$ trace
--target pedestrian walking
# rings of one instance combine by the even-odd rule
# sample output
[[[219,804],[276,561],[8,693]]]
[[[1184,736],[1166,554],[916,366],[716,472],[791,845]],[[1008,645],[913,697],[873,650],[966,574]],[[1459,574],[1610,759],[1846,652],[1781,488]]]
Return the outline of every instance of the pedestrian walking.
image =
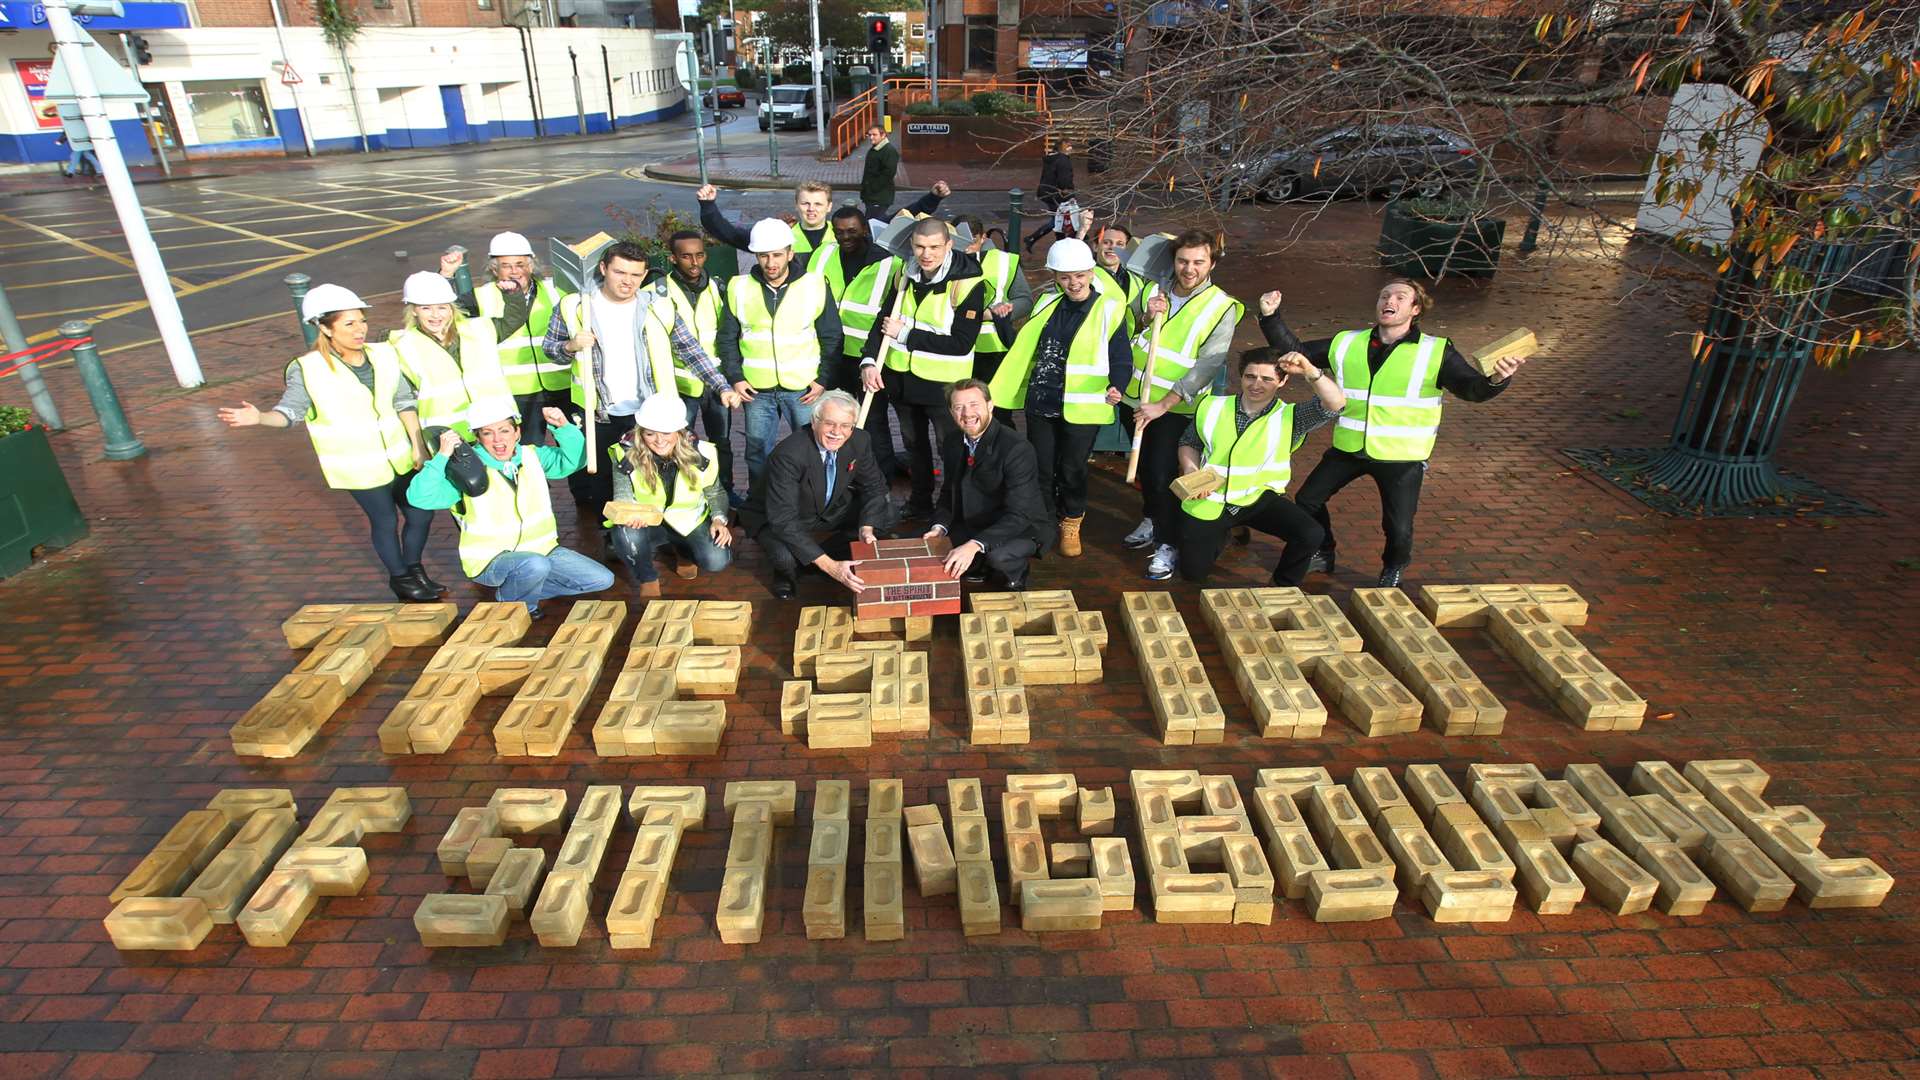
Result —
[[[1078,208],[1077,203],[1067,208],[1075,192],[1074,171],[1071,155],[1075,146],[1072,138],[1061,138],[1056,144],[1055,150],[1043,158],[1036,196],[1049,213],[1042,225],[1024,238],[1023,247],[1029,254],[1040,238],[1050,233],[1057,237],[1071,234],[1074,224],[1071,218]]]
[[[388,337],[398,355],[402,373],[416,389],[416,403],[425,445],[437,446],[440,430],[453,429],[466,439],[473,437],[466,421],[467,410],[474,401],[511,396],[500,368],[492,320],[467,317],[458,310],[453,288],[446,278],[428,270],[410,275],[403,284],[402,299],[406,307],[405,326]]]
[[[610,548],[628,566],[643,598],[658,597],[661,593],[654,557],[659,553],[672,557],[677,578],[692,581],[700,572],[717,573],[730,565],[732,540],[725,489],[719,484],[719,452],[711,442],[695,440],[687,428],[684,412],[667,395],[657,395],[644,402],[636,416],[636,427],[611,448],[614,503],[644,509],[615,520],[609,506]]]
[[[349,492],[368,521],[371,545],[387,573],[391,592],[402,601],[432,601],[447,590],[427,576],[421,563],[432,521],[432,509],[409,500],[407,490],[415,471],[427,460],[414,388],[402,372],[398,353],[391,344],[368,342],[367,304],[345,287],[326,283],[312,288],[302,300],[302,318],[318,327],[314,349],[286,365],[283,397],[265,413],[249,402],[218,410],[218,418],[230,427],[290,428],[304,423],[328,487]]]
[[[890,217],[892,205],[896,197],[895,181],[900,161],[900,151],[891,142],[885,129],[880,123],[871,124],[866,134],[869,146],[864,162],[859,194],[867,217],[884,221]]]

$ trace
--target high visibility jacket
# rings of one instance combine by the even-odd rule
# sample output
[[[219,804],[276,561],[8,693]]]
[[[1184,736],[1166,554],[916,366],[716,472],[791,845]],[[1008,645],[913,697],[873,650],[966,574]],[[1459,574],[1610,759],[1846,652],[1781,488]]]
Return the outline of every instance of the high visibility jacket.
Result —
[[[796,221],[792,224],[794,258],[804,260],[804,268],[807,273],[822,276],[834,281],[841,280],[838,245],[829,220],[819,246],[815,247],[807,237],[800,222]],[[798,275],[800,268],[796,267],[794,272]]]
[[[741,327],[739,344],[744,378],[755,390],[772,389],[803,390],[818,377],[821,358],[815,322],[830,301],[825,277],[808,272],[790,280],[776,310],[768,311],[761,280],[748,273],[728,280],[727,301]]]
[[[843,355],[857,358],[862,356],[870,334],[879,317],[879,309],[889,285],[897,279],[901,260],[891,256],[861,269],[838,293],[838,307],[843,330]]]
[[[1163,323],[1151,374],[1152,400],[1163,398],[1197,363],[1200,349],[1223,318],[1237,324],[1244,310],[1243,305],[1210,282]],[[1150,322],[1143,322],[1134,339],[1134,371],[1127,394],[1144,405],[1149,399],[1141,385],[1146,377],[1152,332]],[[1191,413],[1196,409],[1194,401],[1184,401],[1171,407],[1172,412]],[[1162,294],[1161,286],[1155,284],[1143,289],[1143,301]]]
[[[391,345],[369,342],[365,347],[365,361],[373,366],[374,384],[371,391],[340,361],[330,361],[316,350],[303,355],[292,362],[298,365],[311,402],[306,418],[307,430],[329,487],[346,490],[365,490],[380,487],[414,470],[412,441],[391,402],[401,376],[399,357]]]
[[[1089,309],[1070,342],[1066,361],[1062,416],[1068,423],[1102,425],[1114,422],[1114,408],[1105,401],[1109,383],[1108,347],[1114,331],[1124,319],[1121,303],[1113,297],[1094,293]],[[1056,292],[1043,299],[1016,337],[989,385],[994,404],[1013,410],[1024,407],[1038,343],[1048,321],[1063,297]]]
[[[1012,253],[997,249],[984,249],[979,256],[982,266],[982,275],[988,284],[984,299],[985,304],[988,308],[1008,300],[1015,275],[1019,273],[1018,259]],[[1002,340],[990,314],[984,314],[975,348],[976,353],[999,353],[1008,351],[1008,343]]]
[[[547,357],[543,350],[544,340],[554,308],[563,294],[550,280],[542,279],[533,294],[526,326],[498,342],[500,367],[512,393],[519,395],[566,388],[571,377],[568,364]],[[488,283],[477,288],[473,294],[481,317],[492,319],[504,314],[504,298],[498,284]]]
[[[494,329],[490,320],[460,318],[457,323],[458,360],[429,335],[416,329],[402,329],[391,333],[389,342],[397,352],[401,371],[416,387],[418,413],[422,427],[448,427],[470,441],[473,437],[465,416],[468,406],[475,401],[504,399],[511,393],[499,366]]]
[[[1138,273],[1128,273],[1126,287],[1122,289],[1118,280],[1106,267],[1096,265],[1093,278],[1095,287],[1104,294],[1114,296],[1122,300],[1125,306],[1126,328],[1130,337],[1135,333],[1137,326],[1135,310],[1140,302],[1141,295],[1147,288],[1147,279]]]
[[[635,358],[649,367],[655,392],[675,392],[676,385],[671,336],[672,306],[658,303],[656,297],[638,294],[633,302],[642,305],[635,315],[643,321],[640,347],[644,348],[646,356]],[[586,408],[585,388],[594,377],[593,364],[594,349],[576,355],[571,372],[570,397],[574,404]],[[583,328],[592,328],[589,315],[591,308],[584,294],[570,294],[561,300],[560,310],[566,326],[576,334]],[[608,402],[597,402],[597,408],[603,410]]]
[[[908,334],[917,329],[940,335],[951,335],[957,307],[982,279],[978,276],[947,280],[917,299],[910,282],[899,292],[899,310]],[[883,360],[887,368],[907,372],[927,381],[944,384],[972,377],[974,350],[962,354],[940,353],[924,349],[909,349],[897,341],[887,350]]]
[[[1437,384],[1448,339],[1423,334],[1418,341],[1402,340],[1390,352],[1377,373],[1370,371],[1368,356],[1369,329],[1336,334],[1328,350],[1333,375],[1347,396],[1347,405],[1336,422],[1332,445],[1346,452],[1361,452],[1379,461],[1422,461],[1430,458],[1442,413],[1442,392]]]
[[[461,529],[459,549],[463,570],[470,577],[476,577],[499,555],[512,550],[544,555],[558,547],[557,525],[552,508],[546,475],[534,447],[522,444],[518,451],[520,458],[515,479],[509,480],[500,470],[488,469],[489,487],[479,496],[464,496],[453,514]]]
[[[660,481],[644,482],[637,470],[632,476],[634,502],[661,509],[664,522],[680,535],[687,536],[706,521],[710,511],[704,492],[719,478],[717,448],[710,442],[699,440],[694,443],[702,458],[701,469],[691,483],[684,473],[676,478],[671,502],[664,498]],[[618,464],[625,456],[624,448],[617,445],[610,449],[610,457]],[[636,453],[649,452],[641,448]]]
[[[709,275],[705,288],[699,292],[697,302],[690,302],[682,288],[675,282],[667,282],[667,288],[675,311],[710,355],[717,355],[717,329],[725,302],[720,284]],[[676,358],[674,362],[675,382],[682,397],[699,397],[707,388],[700,378],[688,369]]]
[[[1243,433],[1236,429],[1237,396],[1206,395],[1202,399],[1193,422],[1204,444],[1203,464],[1226,477],[1219,490],[1202,498],[1182,500],[1182,510],[1198,520],[1216,520],[1227,505],[1250,506],[1266,491],[1284,493],[1290,481],[1290,459],[1292,448],[1293,405],[1277,401],[1266,414],[1249,424]]]

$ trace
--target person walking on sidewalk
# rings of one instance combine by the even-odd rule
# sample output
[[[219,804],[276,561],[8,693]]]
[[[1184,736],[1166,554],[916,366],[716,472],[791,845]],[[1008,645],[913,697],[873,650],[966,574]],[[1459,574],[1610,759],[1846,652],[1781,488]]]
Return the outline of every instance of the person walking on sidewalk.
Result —
[[[1054,540],[1053,516],[1039,496],[1035,449],[1008,425],[994,421],[993,400],[988,385],[971,378],[957,381],[947,389],[953,430],[941,447],[946,480],[925,539],[947,534],[954,543],[943,565],[951,578],[976,583],[985,581],[989,567],[1000,574],[1008,591],[1022,591],[1027,587],[1031,560],[1043,554]]]
[[[1167,487],[1177,474],[1179,441],[1202,393],[1209,389],[1230,355],[1234,333],[1244,306],[1210,280],[1220,252],[1215,235],[1190,229],[1172,241],[1174,267],[1172,284],[1151,283],[1144,289],[1133,346],[1134,367],[1127,394],[1136,404],[1127,424],[1142,436],[1138,468],[1144,515],[1142,521],[1122,539],[1125,546],[1136,549],[1153,547],[1147,576],[1160,581],[1170,574],[1177,558],[1178,501]],[[1155,321],[1160,320],[1157,351],[1153,347]]]
[[[843,332],[839,385],[835,386],[858,397],[863,391],[860,362],[889,284],[897,278],[902,261],[872,240],[869,219],[861,209],[849,206],[834,211],[831,220],[840,253],[836,267],[844,280],[829,279]],[[877,392],[865,424],[883,476],[892,478],[899,469],[884,390]]]
[[[468,423],[479,442],[480,482],[473,486],[449,476],[449,463],[465,444],[455,431],[442,434],[435,456],[413,478],[407,494],[417,505],[451,509],[461,528],[459,551],[464,572],[475,582],[495,589],[497,602],[523,602],[534,619],[540,617],[540,602],[549,598],[597,593],[613,585],[614,574],[598,561],[560,546],[548,482],[581,469],[585,452],[585,437],[559,409],[548,406],[544,419],[555,446],[523,444],[511,399],[497,399],[479,402],[469,410]]]
[[[793,432],[774,449],[765,470],[756,479],[741,513],[742,523],[766,553],[773,570],[772,593],[776,599],[791,599],[796,589],[795,576],[802,565],[812,565],[856,594],[866,587],[848,556],[850,543],[855,537],[869,543],[894,521],[886,483],[873,456],[867,434],[857,428],[857,401],[842,390],[823,393],[808,425]]]
[[[782,418],[795,432],[810,423],[813,404],[835,378],[844,333],[824,275],[800,271],[788,226],[770,217],[755,224],[747,243],[757,262],[751,273],[728,280],[727,304],[717,336],[720,359],[733,392],[744,401],[749,487],[764,473]]]
[[[1436,440],[1445,392],[1474,403],[1499,396],[1528,357],[1500,359],[1492,373],[1485,373],[1459,353],[1448,339],[1422,332],[1417,321],[1433,310],[1433,300],[1420,282],[1394,277],[1378,292],[1374,325],[1302,344],[1280,314],[1281,292],[1268,292],[1259,299],[1261,331],[1273,347],[1301,352],[1312,364],[1328,368],[1345,393],[1346,405],[1336,424],[1331,445],[1300,488],[1296,502],[1323,527],[1324,539],[1309,569],[1330,574],[1335,567],[1335,539],[1325,504],[1334,494],[1363,475],[1371,477],[1380,493],[1386,542],[1377,586],[1398,587],[1412,556],[1414,518],[1428,462]]]
[[[416,403],[425,445],[437,445],[440,430],[453,429],[464,438],[471,438],[465,415],[473,401],[511,396],[500,367],[492,320],[465,317],[457,310],[455,293],[446,278],[429,270],[411,274],[404,282],[401,299],[406,306],[406,325],[388,336],[398,355],[402,374],[416,387]]]
[[[880,308],[891,313],[878,324],[879,334],[870,336],[862,363],[863,387],[877,391],[884,389],[899,415],[909,455],[912,490],[905,517],[924,517],[933,510],[935,490],[935,452],[955,430],[946,399],[946,387],[973,374],[975,346],[985,314],[985,284],[977,258],[953,248],[947,223],[928,218],[915,225],[910,236],[914,258],[908,264],[904,291],[892,282]]]
[[[286,365],[284,394],[273,409],[263,412],[249,402],[218,410],[218,418],[229,427],[289,428],[305,422],[327,486],[350,493],[368,521],[372,546],[387,572],[392,593],[401,601],[434,601],[446,589],[427,577],[421,562],[432,522],[432,509],[407,498],[408,485],[417,468],[427,460],[413,386],[402,373],[399,356],[392,345],[368,342],[367,304],[345,287],[324,283],[311,289],[302,300],[302,318],[318,327],[314,349]]]
[[[713,357],[718,358],[718,329],[726,304],[724,288],[706,272],[707,254],[705,241],[698,232],[682,229],[669,238],[669,257],[673,269],[668,277],[670,299],[681,321],[693,330],[702,347]],[[718,456],[719,481],[732,507],[743,501],[735,487],[731,438],[731,395],[715,392],[676,357],[675,382],[680,395],[689,402],[689,428],[697,411],[708,441],[712,443]]]
[[[545,353],[542,347],[554,309],[564,293],[544,272],[527,237],[517,232],[502,232],[490,238],[486,270],[490,280],[457,301],[466,314],[492,320],[498,344],[499,364],[521,416],[526,418],[521,433],[523,440],[536,446],[546,443],[543,412],[546,405],[562,406],[572,378],[566,363]],[[451,278],[464,262],[463,252],[442,256],[440,275]]]
[[[661,593],[654,557],[657,552],[672,555],[677,578],[692,581],[700,572],[717,573],[732,563],[727,495],[719,480],[719,453],[712,442],[694,440],[687,427],[683,410],[668,395],[656,395],[644,402],[636,415],[636,429],[627,433],[611,450],[614,501],[647,507],[645,514],[629,520],[610,521],[610,548],[630,569],[643,597],[658,597]]]
[[[986,312],[975,347],[974,378],[990,383],[1005,356],[1017,325],[1027,319],[1034,307],[1033,292],[1020,268],[1019,258],[1008,251],[988,246],[985,224],[977,215],[962,215],[955,219],[956,226],[968,230],[971,238],[963,250],[980,261],[987,288],[985,296]],[[1011,415],[1003,409],[1000,417],[1004,422]]]
[[[1308,564],[1324,532],[1314,518],[1284,495],[1291,478],[1291,455],[1309,432],[1335,421],[1347,400],[1338,383],[1294,351],[1281,356],[1273,348],[1255,348],[1241,355],[1239,394],[1204,396],[1182,438],[1178,452],[1182,476],[1209,469],[1221,478],[1218,488],[1205,496],[1181,500],[1178,566],[1184,580],[1205,582],[1231,530],[1250,527],[1281,539],[1285,545],[1269,579],[1274,586],[1295,587],[1305,578]],[[1278,400],[1278,392],[1293,375],[1304,378],[1316,397],[1298,406]]]
[[[1024,238],[1023,249],[1030,253],[1039,238],[1051,233],[1057,237],[1068,234],[1059,214],[1060,206],[1072,199],[1075,191],[1074,172],[1071,156],[1074,146],[1072,138],[1062,138],[1057,143],[1054,151],[1044,157],[1036,193],[1037,198],[1050,213],[1039,228]]]
[[[1046,293],[1014,341],[990,384],[991,399],[1006,410],[1024,409],[1026,435],[1035,452],[1037,483],[1050,519],[1059,519],[1058,550],[1064,558],[1082,555],[1081,530],[1087,507],[1088,464],[1092,446],[1101,429],[1114,422],[1114,408],[1131,375],[1132,357],[1121,300],[1093,288],[1094,258],[1086,243],[1072,238],[1057,241],[1047,252],[1047,268],[1054,274],[1055,290]]]
[[[892,205],[896,197],[895,181],[900,161],[900,152],[890,141],[884,127],[878,123],[871,124],[866,134],[869,146],[864,162],[859,194],[867,217],[885,221],[890,215]]]

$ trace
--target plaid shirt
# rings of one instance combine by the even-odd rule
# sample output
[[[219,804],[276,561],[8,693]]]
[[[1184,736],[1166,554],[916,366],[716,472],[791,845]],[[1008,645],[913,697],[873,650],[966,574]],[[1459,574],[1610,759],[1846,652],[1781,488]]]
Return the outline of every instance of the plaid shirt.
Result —
[[[715,391],[727,391],[731,389],[714,356],[707,351],[676,311],[669,334],[675,361]],[[574,335],[561,310],[556,308],[549,324],[542,349],[550,359],[572,361],[574,356],[565,349],[565,345]],[[651,367],[642,361],[639,367],[642,388],[651,392],[659,389],[647,385],[651,380]],[[604,386],[596,387],[601,401],[605,400]],[[584,303],[591,303],[590,296]]]

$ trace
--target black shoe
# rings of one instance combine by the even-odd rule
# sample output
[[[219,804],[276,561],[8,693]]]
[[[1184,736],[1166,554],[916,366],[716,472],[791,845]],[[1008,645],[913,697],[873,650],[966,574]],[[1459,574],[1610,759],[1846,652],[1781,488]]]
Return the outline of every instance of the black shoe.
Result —
[[[1321,573],[1332,574],[1335,568],[1335,561],[1334,552],[1329,549],[1322,549],[1314,554],[1310,560],[1307,569],[1308,573]]]
[[[1018,574],[1007,578],[1006,591],[1013,592],[1024,592],[1028,588],[1030,575],[1028,571],[1024,570]]]
[[[399,600],[409,602],[432,602],[438,599],[440,595],[410,574],[389,577],[390,586],[394,594]]]
[[[774,598],[782,600],[789,599],[794,596],[796,587],[793,578],[784,576],[775,576],[771,587],[771,591]]]
[[[421,564],[415,564],[409,567],[409,575],[414,578],[437,595],[444,595],[449,591],[447,587],[435,581],[428,576]]]
[[[969,584],[981,584],[987,580],[988,572],[983,560],[977,560],[963,575],[962,580]]]
[[[536,621],[542,619],[544,615],[544,611],[539,607],[534,607],[529,612],[529,618]]]
[[[1377,582],[1377,588],[1398,588],[1401,584],[1405,566],[1389,566],[1382,569]]]

